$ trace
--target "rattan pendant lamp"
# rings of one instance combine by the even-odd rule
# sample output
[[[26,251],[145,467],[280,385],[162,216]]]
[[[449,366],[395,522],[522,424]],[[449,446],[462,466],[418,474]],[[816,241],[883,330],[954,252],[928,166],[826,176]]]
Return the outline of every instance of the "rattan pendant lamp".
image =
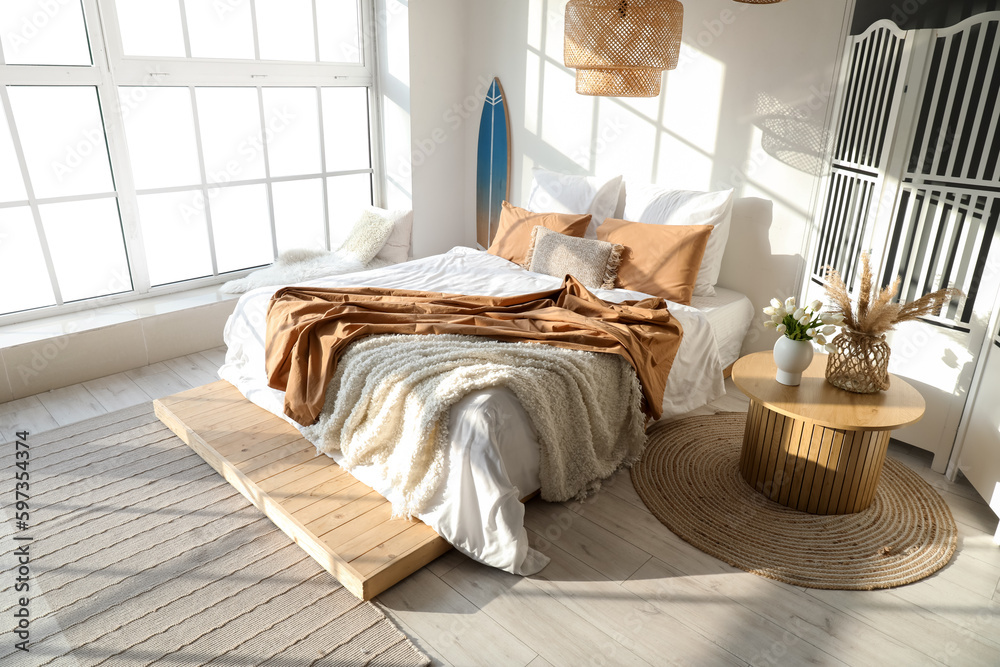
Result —
[[[654,97],[659,95],[663,70],[676,69],[679,56],[683,17],[683,5],[675,0],[570,0],[566,6],[565,25],[564,60],[567,67],[576,69],[576,92],[585,95],[624,97]]]

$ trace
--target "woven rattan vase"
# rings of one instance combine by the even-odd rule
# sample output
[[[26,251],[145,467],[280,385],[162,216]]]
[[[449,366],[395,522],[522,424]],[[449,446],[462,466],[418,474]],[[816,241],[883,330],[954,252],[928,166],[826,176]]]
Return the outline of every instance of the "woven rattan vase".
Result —
[[[660,93],[662,71],[676,68],[679,60],[684,6],[675,0],[571,0],[566,4],[565,25],[564,60],[567,67],[577,69],[576,90],[578,94],[623,97],[654,97]]]
[[[850,331],[846,328],[832,342],[836,350],[829,354],[826,371],[826,379],[830,384],[850,392],[867,394],[887,390],[890,385],[888,366],[890,351],[884,335],[872,335]]]

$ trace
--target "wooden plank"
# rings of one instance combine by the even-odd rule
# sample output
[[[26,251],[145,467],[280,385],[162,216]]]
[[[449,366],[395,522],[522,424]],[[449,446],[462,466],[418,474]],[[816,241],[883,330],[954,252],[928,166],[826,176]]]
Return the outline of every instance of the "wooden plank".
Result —
[[[392,507],[387,500],[351,476],[328,457],[321,455],[288,423],[250,403],[229,383],[221,381],[154,401],[156,416],[353,594],[367,601],[452,548],[427,525],[415,520],[391,519]]]

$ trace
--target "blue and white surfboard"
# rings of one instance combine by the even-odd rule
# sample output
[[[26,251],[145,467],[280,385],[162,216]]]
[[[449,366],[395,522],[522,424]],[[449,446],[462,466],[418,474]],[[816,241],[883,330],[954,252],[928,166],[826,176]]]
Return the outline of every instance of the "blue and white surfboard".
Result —
[[[509,198],[511,158],[509,118],[503,90],[498,78],[494,78],[486,96],[480,124],[477,161],[477,241],[484,248],[489,247],[495,235],[501,211],[501,202]]]

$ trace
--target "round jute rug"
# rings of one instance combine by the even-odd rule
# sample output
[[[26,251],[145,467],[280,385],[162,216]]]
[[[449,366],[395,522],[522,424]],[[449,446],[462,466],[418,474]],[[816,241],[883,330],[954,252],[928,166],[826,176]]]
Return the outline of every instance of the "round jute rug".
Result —
[[[631,475],[635,488],[649,510],[674,533],[700,550],[748,572],[799,586],[828,589],[869,590],[899,586],[925,578],[947,564],[957,545],[957,528],[948,506],[937,492],[918,475],[893,459],[886,459],[875,500],[865,512],[838,516],[808,514],[774,503],[752,489],[739,473],[738,463],[746,415],[742,413],[721,413],[714,415],[693,417],[656,426],[651,430],[642,460],[632,468]]]

